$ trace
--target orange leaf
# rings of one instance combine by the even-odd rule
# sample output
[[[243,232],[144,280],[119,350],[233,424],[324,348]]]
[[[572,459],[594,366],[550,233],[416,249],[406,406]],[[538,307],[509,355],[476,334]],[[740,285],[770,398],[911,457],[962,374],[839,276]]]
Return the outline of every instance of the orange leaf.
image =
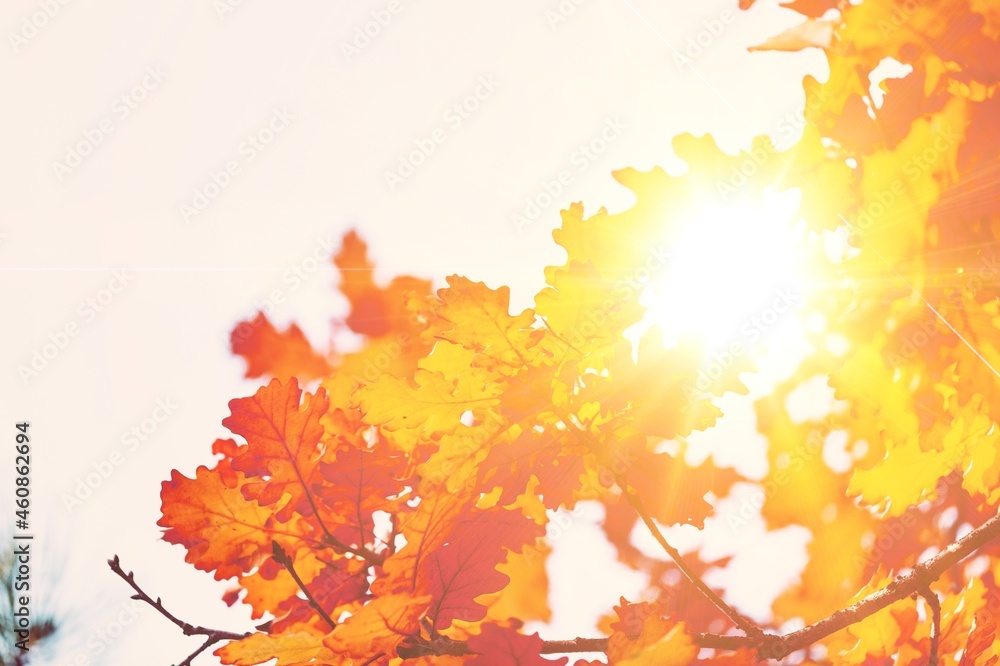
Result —
[[[309,380],[325,376],[332,368],[320,354],[316,353],[300,328],[295,323],[283,332],[278,332],[273,325],[263,313],[258,313],[254,320],[242,322],[233,329],[230,338],[233,353],[242,356],[247,362],[246,378],[253,378],[265,375],[269,375],[284,381],[294,377]]]
[[[322,452],[318,446],[324,431],[319,419],[327,412],[328,405],[323,388],[300,404],[301,393],[296,379],[292,379],[283,386],[278,379],[274,379],[250,398],[243,398],[230,401],[231,415],[222,421],[232,432],[245,438],[247,442],[247,450],[233,459],[233,468],[257,480],[244,483],[242,490],[245,498],[257,500],[264,506],[282,502],[277,518],[282,521],[289,520],[294,512],[309,516],[312,512],[308,485],[318,465]]]
[[[378,653],[395,656],[395,649],[402,641],[417,634],[419,621],[426,611],[427,605],[430,600],[428,596],[412,597],[406,594],[395,594],[376,598],[367,604],[345,621],[339,624],[324,641],[325,645],[335,652],[363,659],[369,658]]]
[[[544,643],[537,633],[530,635],[521,634],[514,627],[504,627],[493,624],[484,624],[480,634],[469,639],[468,648],[477,655],[467,661],[469,666],[562,666],[569,660],[565,657],[554,660],[546,659],[539,655]]]

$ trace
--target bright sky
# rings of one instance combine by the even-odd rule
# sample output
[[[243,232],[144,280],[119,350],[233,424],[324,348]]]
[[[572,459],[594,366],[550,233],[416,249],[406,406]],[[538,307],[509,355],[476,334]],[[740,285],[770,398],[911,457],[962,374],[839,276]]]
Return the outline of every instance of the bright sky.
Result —
[[[711,133],[726,151],[747,148],[754,132],[769,133],[784,146],[797,135],[803,75],[826,76],[821,54],[746,53],[746,48],[796,23],[796,15],[767,0],[743,14],[727,1],[523,0],[476,4],[457,0],[266,3],[259,0],[182,0],[170,3],[5,0],[1,12],[0,85],[7,93],[0,147],[4,205],[0,225],[0,292],[4,300],[0,408],[8,428],[21,419],[32,422],[32,529],[37,533],[35,575],[45,584],[37,598],[70,619],[49,665],[175,663],[198,645],[148,609],[122,614],[130,591],[103,564],[114,553],[178,616],[197,624],[244,631],[251,626],[246,608],[227,609],[219,598],[224,587],[183,562],[183,549],[159,541],[159,485],[175,467],[188,474],[208,460],[230,398],[252,394],[258,383],[241,380],[244,364],[227,352],[228,330],[277,289],[283,299],[271,317],[281,324],[295,319],[321,348],[327,341],[329,319],[344,313],[345,302],[332,296],[333,268],[322,261],[345,230],[356,227],[370,243],[384,277],[405,272],[442,281],[453,272],[513,289],[514,308],[529,306],[542,283],[542,267],[564,257],[549,235],[569,201],[620,211],[633,197],[609,176],[621,167],[682,169],[668,143],[676,133]],[[553,626],[541,630],[549,637],[592,635],[599,614],[638,589],[637,578],[614,573],[613,553],[593,546],[598,533],[586,514],[553,544]],[[766,540],[754,526],[735,532],[724,524],[709,540],[712,554],[743,553],[712,582],[729,585],[736,606],[759,618],[794,563],[781,557],[805,543],[801,533]],[[760,439],[753,433],[752,396],[730,401],[716,437],[738,437],[742,447],[720,452],[720,458],[759,478],[766,465]],[[70,512],[63,498],[114,456],[109,476]],[[67,331],[76,331],[35,376],[23,377],[18,368]],[[374,17],[392,18],[365,43],[346,48]],[[422,146],[428,154],[410,174],[399,161]],[[99,639],[121,616],[131,621],[118,637]],[[723,509],[736,511],[755,488],[747,485]],[[679,530],[673,537],[686,549],[701,542]],[[10,488],[12,463],[3,465],[0,487]],[[519,228],[511,218],[516,212],[533,219]],[[690,67],[680,64],[670,45],[686,54]],[[471,95],[467,112],[448,111]],[[143,439],[124,436],[137,427]]]

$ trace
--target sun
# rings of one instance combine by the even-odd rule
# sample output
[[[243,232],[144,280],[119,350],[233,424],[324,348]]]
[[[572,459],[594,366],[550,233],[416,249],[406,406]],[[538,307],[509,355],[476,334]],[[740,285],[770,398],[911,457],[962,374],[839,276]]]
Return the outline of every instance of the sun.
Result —
[[[649,280],[640,301],[647,309],[645,324],[659,326],[667,339],[696,338],[708,348],[728,347],[733,341],[752,345],[793,317],[804,298],[805,270],[803,265],[805,226],[797,218],[800,195],[796,189],[779,192],[767,190],[758,196],[737,198],[730,202],[706,200],[677,216],[672,224],[667,245],[669,256],[665,266]]]

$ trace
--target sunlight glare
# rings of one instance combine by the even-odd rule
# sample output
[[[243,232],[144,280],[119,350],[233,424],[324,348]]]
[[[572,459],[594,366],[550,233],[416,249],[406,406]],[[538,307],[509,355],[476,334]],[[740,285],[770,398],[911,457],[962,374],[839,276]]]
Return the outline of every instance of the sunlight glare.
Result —
[[[726,346],[734,341],[755,342],[781,321],[802,299],[802,264],[804,226],[794,220],[801,194],[795,189],[778,193],[767,191],[754,201],[738,200],[731,203],[707,202],[680,221],[671,233],[669,266],[651,280],[640,301],[647,307],[646,323],[661,327],[667,339],[676,340],[682,337],[696,337],[709,347]]]

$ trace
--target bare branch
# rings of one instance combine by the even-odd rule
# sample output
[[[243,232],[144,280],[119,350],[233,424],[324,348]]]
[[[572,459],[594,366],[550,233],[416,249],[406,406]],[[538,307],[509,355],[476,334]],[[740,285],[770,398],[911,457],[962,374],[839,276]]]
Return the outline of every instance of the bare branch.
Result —
[[[189,624],[178,619],[163,606],[160,598],[153,599],[142,590],[135,581],[133,572],[126,573],[120,565],[120,558],[116,555],[108,561],[110,569],[128,583],[136,592],[131,598],[145,602],[174,624],[180,628],[185,635],[190,636],[200,635],[206,637],[206,641],[194,652],[177,666],[190,666],[193,659],[211,646],[222,641],[240,640],[251,635],[250,631],[243,634],[206,628]]]

